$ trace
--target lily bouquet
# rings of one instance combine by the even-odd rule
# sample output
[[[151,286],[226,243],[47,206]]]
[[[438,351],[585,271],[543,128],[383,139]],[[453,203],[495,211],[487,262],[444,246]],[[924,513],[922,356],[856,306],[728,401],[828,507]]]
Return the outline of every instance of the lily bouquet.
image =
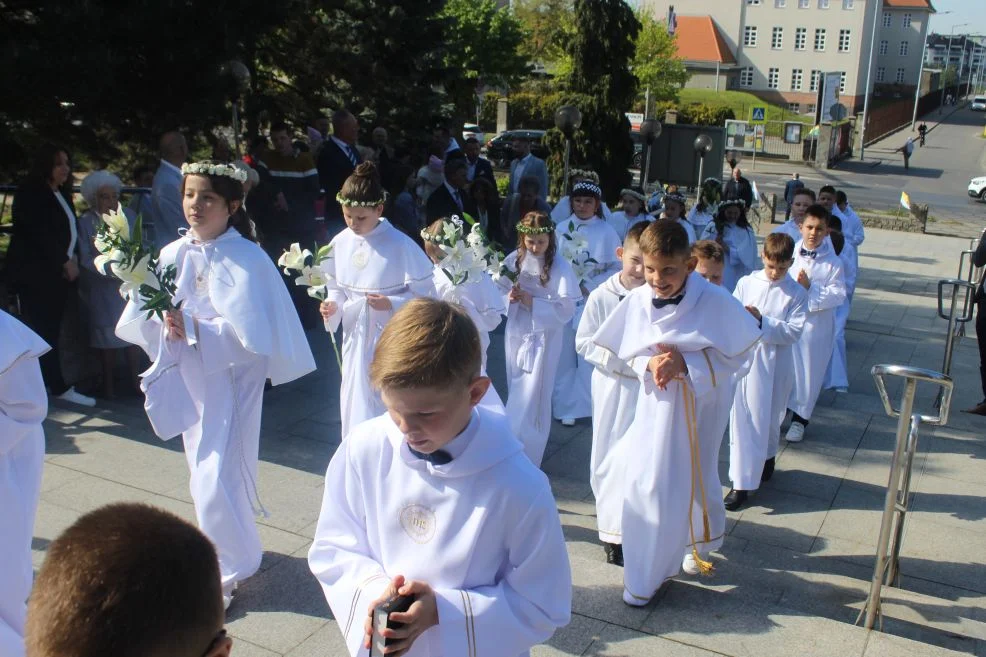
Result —
[[[587,280],[596,270],[598,266],[598,261],[591,257],[588,249],[589,245],[588,240],[580,234],[573,221],[569,221],[566,232],[562,233],[561,250],[562,256],[570,263],[574,272],[578,278],[580,284]]]
[[[148,320],[154,314],[163,319],[164,312],[179,309],[180,303],[174,303],[176,271],[174,265],[160,266],[158,252],[143,245],[142,220],[139,215],[132,231],[121,204],[117,208],[101,216],[102,222],[97,228],[94,245],[99,254],[94,260],[95,268],[104,275],[111,275],[121,281],[120,295],[135,302],[143,302],[139,310],[146,311]]]
[[[307,295],[321,302],[327,299],[327,284],[330,277],[322,267],[323,263],[332,258],[332,244],[327,244],[316,248],[314,254],[307,249],[302,249],[299,243],[293,243],[280,257],[277,264],[283,268],[285,275],[290,276],[294,273],[299,274],[295,279],[296,285],[308,288]],[[342,367],[342,361],[334,333],[326,326],[340,371]]]
[[[479,224],[467,214],[463,214],[464,219],[454,214],[449,221],[444,222],[440,233],[434,235],[426,230],[421,231],[422,238],[437,245],[446,256],[437,264],[456,287],[465,283],[476,280],[480,273],[485,272],[495,279],[501,275],[503,254],[494,247]],[[467,234],[466,223],[471,226]]]

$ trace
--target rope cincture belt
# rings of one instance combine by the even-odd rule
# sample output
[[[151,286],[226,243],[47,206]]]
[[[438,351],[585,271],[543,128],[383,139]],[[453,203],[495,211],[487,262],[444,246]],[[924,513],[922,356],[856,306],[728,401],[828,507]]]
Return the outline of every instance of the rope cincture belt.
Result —
[[[702,575],[710,575],[714,570],[714,565],[701,557],[697,549],[694,526],[694,515],[695,491],[697,482],[701,498],[703,531],[704,544],[711,542],[708,508],[701,465],[701,457],[697,426],[696,402],[694,392],[688,384],[682,381],[691,460],[691,489],[689,501],[689,529],[692,546],[692,555]]]

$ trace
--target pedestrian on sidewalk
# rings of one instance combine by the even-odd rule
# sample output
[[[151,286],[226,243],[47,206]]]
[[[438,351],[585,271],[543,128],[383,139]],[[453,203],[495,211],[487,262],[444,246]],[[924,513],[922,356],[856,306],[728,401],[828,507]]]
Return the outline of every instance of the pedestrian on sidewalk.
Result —
[[[976,288],[975,297],[977,308],[977,313],[975,326],[980,358],[980,371],[983,394],[983,401],[971,408],[963,411],[967,413],[986,416],[986,293],[984,293],[983,279],[981,277]],[[984,231],[973,256],[973,266],[980,267],[986,265],[986,231]]]
[[[922,148],[925,144],[927,131],[928,131],[927,125],[923,122],[918,128],[919,135],[920,139],[919,143]]]
[[[785,222],[790,218],[791,210],[791,206],[795,193],[800,189],[804,187],[804,183],[800,179],[800,173],[793,173],[792,179],[786,182],[784,192],[784,198],[786,205]]]
[[[895,150],[895,152],[900,152],[903,154],[905,170],[909,170],[909,161],[914,149],[914,141],[912,137],[908,137],[903,146]]]

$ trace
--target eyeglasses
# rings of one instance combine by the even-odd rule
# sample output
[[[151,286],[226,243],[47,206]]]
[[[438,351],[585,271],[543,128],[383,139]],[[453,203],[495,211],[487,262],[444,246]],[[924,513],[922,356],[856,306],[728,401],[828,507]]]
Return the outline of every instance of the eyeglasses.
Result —
[[[224,629],[220,630],[210,643],[206,650],[203,654],[203,657],[207,657],[227,636],[227,631],[224,627]]]

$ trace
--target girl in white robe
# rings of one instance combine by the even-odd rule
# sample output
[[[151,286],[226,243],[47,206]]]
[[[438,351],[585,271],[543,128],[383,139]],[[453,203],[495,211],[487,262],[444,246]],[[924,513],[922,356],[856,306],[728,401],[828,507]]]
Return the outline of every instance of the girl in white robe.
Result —
[[[51,349],[41,338],[23,324],[0,310],[0,508],[4,509],[0,515],[0,656],[23,657],[27,600],[33,581],[33,574],[31,549],[35,516],[40,494],[45,445],[42,423],[47,414],[48,402],[38,358]]]
[[[588,295],[621,267],[616,253],[623,243],[612,226],[599,216],[601,204],[601,189],[595,183],[584,181],[574,185],[571,197],[575,212],[556,227],[555,236],[560,255],[572,265],[582,293],[571,322],[564,326],[561,338],[562,345],[552,399],[553,416],[567,426],[572,426],[578,418],[592,417],[591,378],[593,369],[575,349],[575,335]]]
[[[551,428],[551,400],[562,347],[562,329],[574,316],[576,305],[582,298],[577,279],[568,262],[556,252],[555,226],[546,215],[532,211],[518,225],[518,249],[504,260],[504,268],[517,276],[513,283],[508,276],[500,277],[498,284],[506,295],[508,307],[505,334],[506,369],[508,385],[507,413],[514,433],[524,445],[524,451],[535,465],[540,466]]]
[[[629,229],[638,223],[653,221],[652,217],[645,212],[646,198],[643,193],[634,188],[622,189],[620,194],[621,204],[620,209],[604,219],[615,230],[621,242],[625,239]]]
[[[700,236],[707,225],[714,220],[721,198],[721,183],[718,178],[710,177],[703,181],[698,202],[688,211],[686,218],[691,225],[696,235]]]
[[[756,235],[746,219],[743,201],[726,201],[720,205],[716,218],[705,227],[700,237],[703,240],[714,240],[724,247],[725,255],[725,264],[722,284],[730,293],[734,290],[739,279],[753,271],[758,263],[758,256]]]
[[[693,226],[685,217],[686,201],[686,197],[682,194],[678,192],[672,192],[664,195],[662,199],[663,207],[658,220],[667,220],[676,222],[684,228],[688,237],[689,244],[693,244],[698,238]]]
[[[117,336],[143,348],[155,361],[141,382],[147,396],[145,407],[156,433],[165,439],[181,432],[190,473],[190,487],[199,527],[217,547],[225,602],[227,607],[237,583],[254,574],[261,564],[262,547],[254,516],[264,512],[256,488],[262,401],[266,378],[276,386],[296,379],[314,370],[315,362],[282,278],[265,252],[253,240],[236,210],[242,199],[242,181],[229,175],[190,173],[200,165],[187,166],[181,186],[184,213],[192,229],[160,251],[160,266],[175,265],[177,275],[175,300],[181,309],[165,313],[164,321],[139,309],[143,302],[130,299],[117,326]]]
[[[723,538],[709,527],[707,513],[698,519],[690,518],[695,501],[703,501],[702,506],[722,505],[721,488],[710,498],[709,491],[718,487],[717,465],[701,457],[712,452],[707,443],[721,440],[721,436],[698,431],[698,404],[715,403],[716,383],[741,374],[760,335],[755,319],[722,288],[711,284],[693,271],[685,280],[680,299],[660,308],[655,307],[655,289],[648,285],[634,289],[597,330],[592,342],[630,363],[642,383],[632,425],[613,453],[621,464],[624,493],[622,524],[624,561],[624,603],[641,607],[649,601],[664,581],[679,574],[685,549],[690,545],[695,553],[706,553],[720,546]],[[688,370],[685,376],[671,380],[664,389],[658,388],[648,367],[651,358],[668,349],[680,353]]]
[[[348,228],[333,238],[331,257],[321,265],[327,276],[327,297],[320,307],[327,330],[335,332],[341,323],[343,330],[342,358],[343,362],[340,401],[341,437],[344,441],[353,427],[384,412],[379,393],[372,388],[366,375],[379,334],[395,310],[412,298],[436,295],[433,279],[433,265],[419,246],[382,217],[384,193],[372,161],[360,164],[344,185],[338,196]]]
[[[847,392],[849,387],[845,329],[851,310],[851,304],[854,293],[858,269],[858,259],[857,252],[850,238],[839,233],[839,220],[835,217],[831,217],[830,237],[842,263],[846,287],[846,300],[836,309],[836,325],[832,357],[828,366],[823,384],[823,389],[834,389],[838,392]]]
[[[803,329],[807,304],[807,292],[786,274],[794,260],[786,254],[793,253],[793,242],[787,241],[787,249],[779,239],[768,237],[763,258],[764,267],[739,280],[733,296],[748,309],[755,309],[759,315],[763,338],[754,351],[749,373],[739,381],[730,417],[729,432],[730,459],[729,472],[732,488],[726,499],[727,508],[734,510],[743,504],[749,492],[759,488],[764,471],[765,463],[776,455],[781,424],[787,409],[787,402],[793,377],[792,345],[800,338]],[[780,254],[772,260],[767,253]]]

